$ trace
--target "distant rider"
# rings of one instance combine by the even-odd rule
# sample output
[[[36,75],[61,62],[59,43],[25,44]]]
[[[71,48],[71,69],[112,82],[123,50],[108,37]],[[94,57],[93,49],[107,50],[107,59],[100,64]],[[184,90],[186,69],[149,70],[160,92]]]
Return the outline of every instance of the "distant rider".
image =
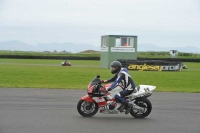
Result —
[[[116,87],[120,82],[124,89],[124,90],[119,93],[115,95],[115,100],[118,102],[122,103],[122,106],[120,108],[121,111],[121,108],[125,107],[126,111],[125,114],[127,114],[131,111],[132,107],[125,99],[124,97],[131,94],[131,92],[132,94],[135,88],[135,84],[133,80],[128,72],[129,71],[125,68],[122,68],[122,66],[120,62],[118,61],[113,61],[110,66],[111,66],[111,73],[116,75],[114,77],[108,80],[103,80],[102,82],[106,83],[113,82],[113,84],[106,90],[110,91]]]

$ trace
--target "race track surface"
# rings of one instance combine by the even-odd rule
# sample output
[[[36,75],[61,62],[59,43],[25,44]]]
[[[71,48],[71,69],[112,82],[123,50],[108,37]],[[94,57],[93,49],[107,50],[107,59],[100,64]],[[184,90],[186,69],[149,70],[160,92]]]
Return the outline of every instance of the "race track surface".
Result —
[[[152,96],[148,99],[152,102],[153,107],[152,112],[147,118],[143,119],[139,119],[133,118],[130,114],[128,115],[123,114],[117,115],[99,114],[98,112],[94,117],[88,118],[80,116],[77,111],[76,106],[81,97],[86,94],[86,90],[77,90],[55,89],[28,89],[6,88],[0,88],[0,133],[200,133],[200,94],[196,93],[174,93],[154,92]]]

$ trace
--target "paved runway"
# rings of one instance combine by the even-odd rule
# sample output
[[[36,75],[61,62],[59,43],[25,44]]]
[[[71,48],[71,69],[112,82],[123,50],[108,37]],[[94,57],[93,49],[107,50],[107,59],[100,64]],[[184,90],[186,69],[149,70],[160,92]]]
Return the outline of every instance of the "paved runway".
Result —
[[[200,133],[200,93],[174,93],[154,92],[152,96],[148,99],[152,102],[153,108],[152,113],[148,117],[144,119],[136,119],[129,115],[122,114],[118,115],[114,115],[102,114],[97,113],[94,117],[88,118],[83,117],[79,115],[76,109],[77,102],[79,101],[80,97],[87,93],[85,90],[75,90],[53,89],[28,89],[6,88],[0,88],[0,133],[113,133],[182,133]]]

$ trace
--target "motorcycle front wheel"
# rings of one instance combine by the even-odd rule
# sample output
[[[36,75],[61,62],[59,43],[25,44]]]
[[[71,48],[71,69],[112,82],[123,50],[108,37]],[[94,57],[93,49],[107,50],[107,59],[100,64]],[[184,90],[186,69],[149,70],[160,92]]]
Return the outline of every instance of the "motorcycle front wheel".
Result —
[[[136,100],[135,103],[137,105],[144,109],[144,111],[143,112],[139,112],[134,110],[131,110],[130,113],[133,117],[138,118],[144,118],[148,116],[151,112],[152,108],[152,105],[150,101],[146,98],[140,98]]]
[[[94,102],[90,103],[92,102],[88,102],[84,100],[80,100],[77,105],[77,110],[81,116],[82,115],[84,117],[91,117],[95,115],[98,111],[98,107],[97,103]]]

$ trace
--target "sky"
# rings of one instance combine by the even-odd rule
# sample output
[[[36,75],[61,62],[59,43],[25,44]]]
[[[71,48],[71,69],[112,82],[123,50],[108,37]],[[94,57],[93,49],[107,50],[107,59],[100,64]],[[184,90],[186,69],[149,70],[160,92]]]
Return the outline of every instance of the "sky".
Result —
[[[100,46],[100,37],[104,35],[133,35],[138,36],[138,44],[146,43],[164,47],[175,47],[194,46],[200,48],[200,0],[98,0],[100,1],[92,0],[18,0],[0,0],[0,41],[18,40],[32,45],[36,45],[40,43],[50,43],[57,42],[61,43],[70,42],[77,44],[92,44],[90,45]]]

